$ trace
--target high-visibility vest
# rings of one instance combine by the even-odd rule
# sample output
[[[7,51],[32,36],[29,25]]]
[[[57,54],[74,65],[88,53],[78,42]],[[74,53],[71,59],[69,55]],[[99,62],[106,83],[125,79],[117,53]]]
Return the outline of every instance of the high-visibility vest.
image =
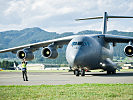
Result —
[[[26,64],[24,62],[22,65],[22,68],[26,68]]]

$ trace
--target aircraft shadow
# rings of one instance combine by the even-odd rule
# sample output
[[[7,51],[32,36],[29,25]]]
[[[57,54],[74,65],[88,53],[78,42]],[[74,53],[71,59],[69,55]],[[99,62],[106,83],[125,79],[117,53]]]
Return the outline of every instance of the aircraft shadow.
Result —
[[[105,73],[101,72],[88,72],[84,75],[86,76],[90,76],[88,75],[94,76],[107,77],[122,77],[129,76],[133,76],[133,72],[118,72],[115,74],[108,74],[104,72]],[[69,74],[71,73],[67,74],[66,73],[61,75],[75,75],[73,74]]]
[[[133,76],[133,72],[122,72],[114,74],[110,74],[102,73],[98,72],[100,73],[88,73],[84,75],[88,75],[96,76],[109,77],[122,77],[129,76]]]

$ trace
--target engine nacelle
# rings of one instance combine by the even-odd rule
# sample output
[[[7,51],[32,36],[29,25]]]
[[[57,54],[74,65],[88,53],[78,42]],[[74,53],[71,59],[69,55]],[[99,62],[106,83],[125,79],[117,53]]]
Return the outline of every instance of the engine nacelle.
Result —
[[[17,57],[20,59],[25,59],[26,61],[30,61],[34,59],[34,55],[32,51],[24,49],[25,50],[21,50],[17,52]]]
[[[42,50],[42,54],[45,58],[54,59],[58,57],[58,53],[56,49],[52,47],[48,47],[50,46],[46,47]]]
[[[133,46],[131,45],[127,45],[124,49],[125,55],[129,57],[133,57]]]

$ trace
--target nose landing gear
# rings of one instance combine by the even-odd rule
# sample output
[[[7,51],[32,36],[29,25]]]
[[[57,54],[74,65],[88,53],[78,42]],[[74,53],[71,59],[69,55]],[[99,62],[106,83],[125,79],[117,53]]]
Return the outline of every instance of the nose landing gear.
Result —
[[[85,76],[85,70],[83,68],[81,71],[81,76]]]
[[[75,75],[78,76],[80,75],[80,72],[77,68],[75,71]]]
[[[85,76],[85,70],[84,69],[78,70],[80,69],[75,69],[74,71],[74,75],[79,76],[79,75],[84,76]]]

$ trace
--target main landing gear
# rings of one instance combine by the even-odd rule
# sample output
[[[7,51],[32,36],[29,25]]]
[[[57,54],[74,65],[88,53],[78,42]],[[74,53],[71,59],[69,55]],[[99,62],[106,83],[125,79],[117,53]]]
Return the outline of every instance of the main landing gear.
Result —
[[[116,74],[116,70],[112,71],[108,71],[107,69],[107,74]]]
[[[85,70],[84,69],[78,70],[80,69],[75,69],[74,71],[74,75],[79,76],[79,75],[84,76],[85,76]]]

